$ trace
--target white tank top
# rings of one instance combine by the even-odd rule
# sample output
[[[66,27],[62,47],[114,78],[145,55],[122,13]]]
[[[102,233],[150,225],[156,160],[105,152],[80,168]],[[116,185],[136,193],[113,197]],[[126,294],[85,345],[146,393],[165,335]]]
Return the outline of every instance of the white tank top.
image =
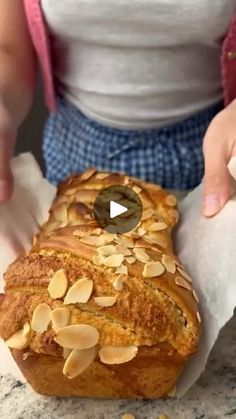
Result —
[[[89,0],[41,0],[43,10],[51,35],[54,66],[54,72],[59,92],[71,101],[84,113],[93,119],[110,126],[132,129],[163,126],[185,118],[218,102],[222,97],[220,69],[220,57],[222,42],[236,9],[236,0]]]

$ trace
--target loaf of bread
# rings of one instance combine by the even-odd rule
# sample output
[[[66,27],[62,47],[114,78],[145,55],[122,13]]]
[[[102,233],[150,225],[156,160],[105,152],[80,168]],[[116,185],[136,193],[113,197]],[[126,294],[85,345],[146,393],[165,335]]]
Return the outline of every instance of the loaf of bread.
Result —
[[[176,198],[158,186],[121,174],[100,172],[90,169],[80,175],[72,176],[60,185],[47,221],[33,241],[32,249],[29,254],[16,260],[8,269],[5,275],[5,294],[0,294],[0,334],[10,349],[16,362],[29,383],[38,392],[45,395],[62,396],[125,398],[156,398],[174,394],[174,388],[187,360],[196,352],[199,340],[201,319],[198,310],[198,298],[192,287],[192,281],[173,252],[171,233],[178,220],[178,212],[176,208]],[[93,216],[93,204],[100,190],[111,185],[126,185],[138,193],[143,205],[142,219],[136,228],[125,234],[111,234],[100,228]]]

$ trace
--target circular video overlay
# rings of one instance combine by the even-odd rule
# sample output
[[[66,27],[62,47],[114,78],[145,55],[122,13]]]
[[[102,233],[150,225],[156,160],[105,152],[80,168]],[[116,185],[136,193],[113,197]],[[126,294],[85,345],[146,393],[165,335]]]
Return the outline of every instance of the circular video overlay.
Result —
[[[94,203],[93,211],[95,219],[101,228],[104,229],[110,233],[116,234],[118,233],[123,234],[135,228],[141,220],[143,208],[142,203],[137,193],[135,193],[130,187],[119,185],[113,185],[101,190]]]

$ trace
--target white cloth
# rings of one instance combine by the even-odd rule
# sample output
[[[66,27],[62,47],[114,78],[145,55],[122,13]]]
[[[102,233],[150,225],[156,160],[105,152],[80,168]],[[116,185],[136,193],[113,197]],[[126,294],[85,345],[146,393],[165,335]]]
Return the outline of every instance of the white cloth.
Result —
[[[231,19],[236,10],[236,0],[115,0],[41,0],[43,12],[51,32],[54,70],[60,92],[76,105],[86,115],[107,125],[123,128],[132,128],[159,127],[185,118],[219,101],[222,97],[220,70],[220,56],[223,37],[226,33]]]

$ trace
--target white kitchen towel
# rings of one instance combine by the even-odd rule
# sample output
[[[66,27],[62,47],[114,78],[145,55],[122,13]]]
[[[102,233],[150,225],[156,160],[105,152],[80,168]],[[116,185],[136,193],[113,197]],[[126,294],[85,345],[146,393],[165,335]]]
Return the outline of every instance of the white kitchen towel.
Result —
[[[181,216],[181,221],[175,237],[178,254],[186,269],[192,275],[194,286],[200,297],[200,310],[202,318],[202,335],[199,350],[196,356],[190,360],[185,371],[178,384],[178,396],[183,395],[195,382],[205,367],[209,353],[217,338],[219,331],[233,315],[236,299],[236,258],[234,254],[236,250],[236,199],[231,200],[220,214],[211,219],[202,218],[200,210],[201,186],[192,192],[180,204]],[[33,235],[47,218],[48,210],[55,195],[55,188],[44,179],[36,162],[31,154],[26,153],[12,160],[12,168],[15,181],[15,191],[11,201],[0,206],[0,281],[3,288],[2,276],[7,267],[18,255],[22,254],[30,248]],[[9,372],[18,378],[23,378],[4,343],[0,340],[0,373],[5,374]]]

